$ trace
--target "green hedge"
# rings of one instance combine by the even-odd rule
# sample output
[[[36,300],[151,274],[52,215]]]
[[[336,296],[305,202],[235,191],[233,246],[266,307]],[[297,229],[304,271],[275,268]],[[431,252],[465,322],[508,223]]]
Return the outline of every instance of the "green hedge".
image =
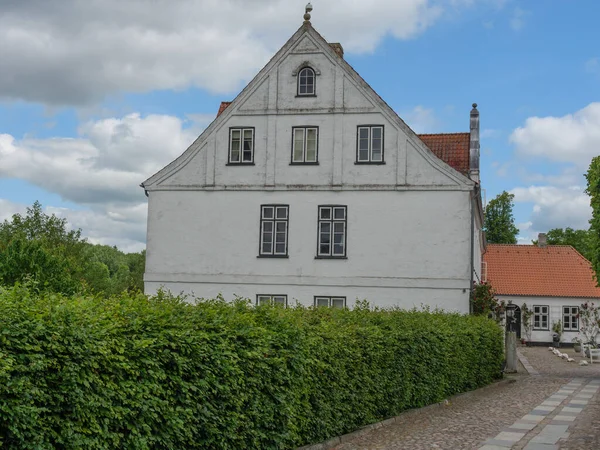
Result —
[[[363,306],[353,310],[253,307],[244,302],[202,301],[193,306],[179,299],[159,297],[68,298],[55,295],[35,295],[19,287],[0,291],[0,440],[2,448],[27,449],[61,448],[70,449],[192,449],[292,448],[349,432],[365,425],[489,383],[501,376],[502,354],[502,333],[493,321],[477,317],[433,312],[371,311]]]

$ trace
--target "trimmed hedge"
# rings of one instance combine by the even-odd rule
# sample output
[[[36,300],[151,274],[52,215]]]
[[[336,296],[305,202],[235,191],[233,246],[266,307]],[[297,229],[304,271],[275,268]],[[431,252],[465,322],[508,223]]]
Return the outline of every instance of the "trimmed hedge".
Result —
[[[120,296],[107,299],[33,294],[21,287],[0,291],[0,441],[2,448],[27,449],[58,448],[73,449],[172,449],[195,448],[211,449],[292,448],[330,438],[397,414],[406,409],[423,406],[489,383],[500,377],[503,357],[501,330],[493,321],[478,317],[422,311],[369,311],[363,303],[353,310],[253,307],[242,301],[227,303],[221,300],[201,301],[194,305],[173,297]]]

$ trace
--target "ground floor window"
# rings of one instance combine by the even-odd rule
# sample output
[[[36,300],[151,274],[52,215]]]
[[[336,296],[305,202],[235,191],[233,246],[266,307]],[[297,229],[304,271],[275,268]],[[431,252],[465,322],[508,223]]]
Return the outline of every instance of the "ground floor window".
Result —
[[[314,306],[318,307],[346,308],[346,297],[339,297],[319,296],[315,296],[314,301]]]
[[[579,331],[579,315],[578,310],[580,309],[576,306],[563,306],[563,330],[568,331]]]
[[[256,305],[279,305],[287,307],[287,295],[262,295],[257,295],[257,300]]]
[[[533,330],[549,330],[549,306],[534,305],[533,310],[534,314],[533,319]]]

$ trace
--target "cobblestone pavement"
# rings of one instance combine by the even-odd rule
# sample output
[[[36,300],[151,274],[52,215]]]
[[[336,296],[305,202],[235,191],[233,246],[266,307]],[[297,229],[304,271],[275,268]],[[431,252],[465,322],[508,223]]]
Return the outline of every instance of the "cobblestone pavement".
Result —
[[[600,364],[583,368],[577,364],[581,358],[574,354],[573,349],[560,349],[576,359],[577,363],[570,363],[555,356],[545,347],[520,347],[520,352],[540,375],[529,376],[521,364],[518,373],[495,385],[469,393],[453,397],[445,406],[434,406],[407,412],[398,417],[394,423],[374,430],[353,440],[337,446],[335,450],[384,449],[388,450],[405,449],[415,450],[430,449],[505,449],[510,448],[532,450],[550,449],[581,450],[600,450],[600,393],[594,389],[600,379]],[[498,437],[510,439],[502,442],[490,440]],[[543,443],[552,441],[553,436],[557,439],[555,444]],[[541,418],[530,418],[532,412]],[[588,401],[585,405],[578,404],[581,400]],[[515,429],[510,426],[532,429]]]

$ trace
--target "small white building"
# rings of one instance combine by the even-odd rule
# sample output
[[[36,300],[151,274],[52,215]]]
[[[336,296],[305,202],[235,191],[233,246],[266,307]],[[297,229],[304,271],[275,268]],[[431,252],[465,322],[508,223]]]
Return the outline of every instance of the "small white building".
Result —
[[[515,327],[518,337],[525,338],[521,317],[523,304],[533,311],[531,342],[552,344],[553,324],[561,321],[563,328],[562,343],[572,344],[572,340],[579,335],[580,328],[579,317],[579,307],[586,302],[595,302],[597,305],[600,300],[600,287],[597,287],[591,263],[571,246],[557,245],[546,245],[546,235],[540,234],[537,245],[520,245],[488,244],[484,259],[484,276],[493,288],[497,298],[517,306]]]
[[[307,20],[232,102],[223,103],[217,117],[181,156],[141,184],[148,196],[147,258],[145,278],[146,293],[153,293],[162,286],[174,293],[184,292],[211,299],[221,293],[227,299],[239,296],[261,302],[351,307],[356,299],[366,299],[377,306],[419,307],[423,304],[468,313],[470,287],[479,277],[484,240],[481,230],[483,218],[479,183],[479,113],[475,104],[471,111],[469,132],[418,136],[344,60],[342,45],[328,43]]]

